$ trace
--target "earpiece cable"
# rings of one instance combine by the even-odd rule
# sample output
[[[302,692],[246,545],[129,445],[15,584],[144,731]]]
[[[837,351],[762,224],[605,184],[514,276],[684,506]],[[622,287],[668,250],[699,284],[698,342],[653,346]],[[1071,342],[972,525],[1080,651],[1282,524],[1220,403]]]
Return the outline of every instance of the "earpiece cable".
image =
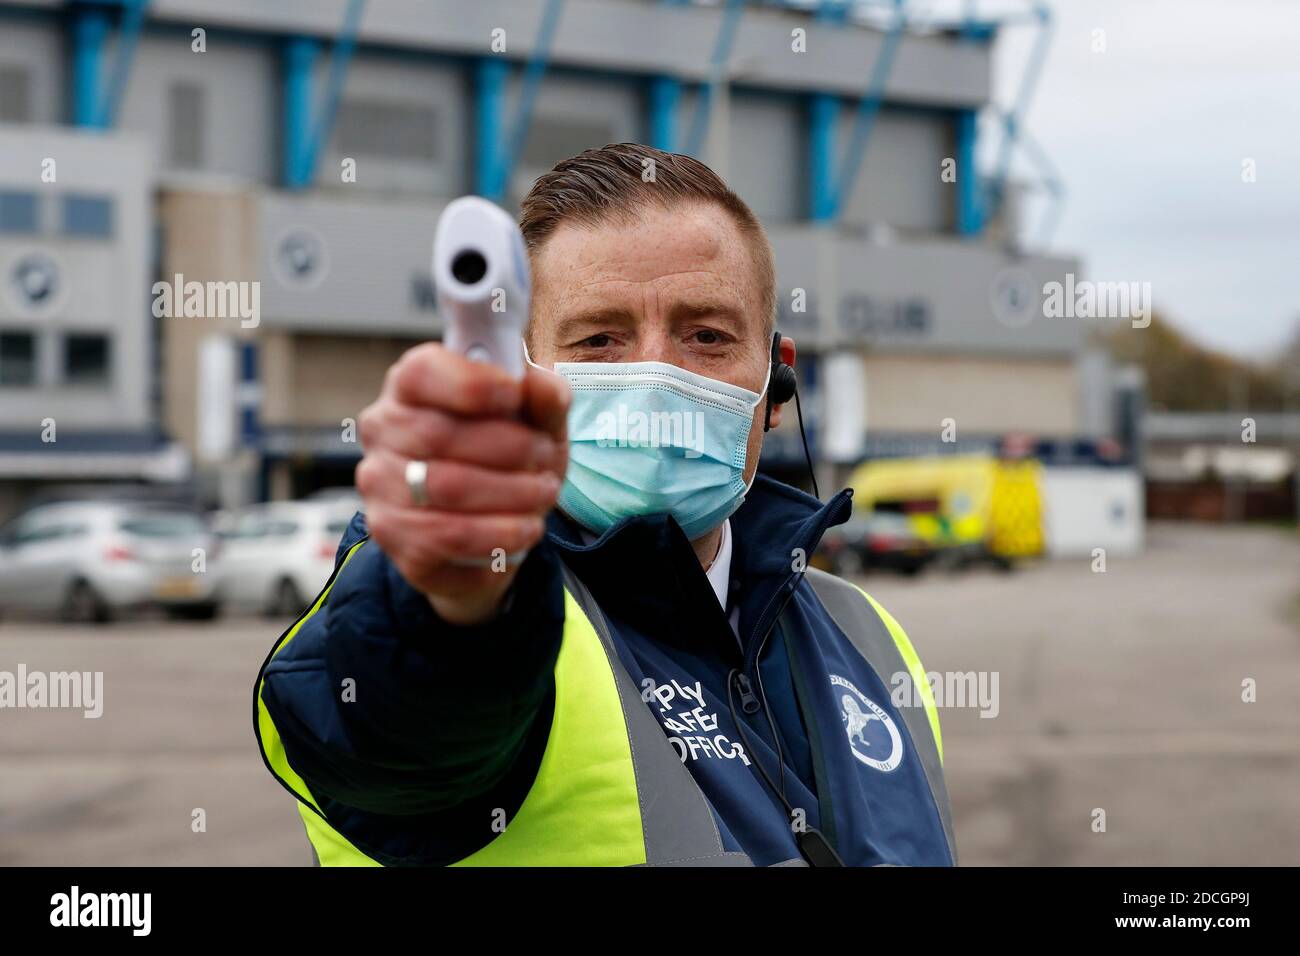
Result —
[[[794,394],[797,415],[802,443],[810,478],[813,488],[814,496],[820,500],[820,494],[805,432],[798,390],[796,387]]]

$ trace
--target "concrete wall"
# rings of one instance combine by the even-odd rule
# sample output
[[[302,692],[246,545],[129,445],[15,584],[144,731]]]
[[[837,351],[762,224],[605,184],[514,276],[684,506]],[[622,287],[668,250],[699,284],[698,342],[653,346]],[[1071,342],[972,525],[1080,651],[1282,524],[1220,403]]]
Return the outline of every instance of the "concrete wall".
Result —
[[[726,171],[718,170],[730,187],[740,195],[760,218],[769,225],[806,219],[809,213],[807,178],[807,121],[804,97],[735,90],[730,97],[728,160]]]
[[[538,93],[528,137],[508,188],[508,204],[513,207],[523,198],[537,177],[548,171],[559,161],[587,149],[617,142],[640,141],[646,137],[641,83],[625,79],[559,72],[546,77]],[[517,76],[507,86],[508,102],[516,102],[521,90]]]
[[[130,429],[144,427],[150,420],[150,392],[153,380],[152,320],[149,309],[150,198],[154,184],[152,155],[146,144],[129,135],[88,134],[50,126],[0,125],[0,190],[36,197],[38,226],[36,234],[0,233],[0,330],[37,333],[38,380],[34,387],[4,388],[0,405],[0,427],[38,428],[42,418],[54,418],[59,427],[75,430],[99,428]],[[68,387],[62,380],[62,358],[67,335],[81,332],[106,335],[110,341],[107,385]],[[62,226],[63,202],[73,195],[110,201],[111,231],[107,237],[68,235]],[[16,273],[34,257],[48,264],[54,290],[48,298],[33,303],[17,291]],[[52,169],[53,182],[43,178]]]
[[[375,0],[366,9],[359,48],[349,67],[339,120],[318,159],[316,185],[353,194],[395,193],[448,200],[473,189],[472,57],[488,55],[492,28],[507,30],[506,58],[516,66],[507,85],[507,118],[513,117],[520,90],[520,63],[530,48],[542,6],[533,0],[464,4]],[[282,38],[288,30],[336,32],[342,23],[342,3],[291,4],[161,0],[150,5],[150,17],[131,63],[118,125],[153,142],[163,180],[182,186],[219,180],[276,185],[282,173]],[[808,218],[806,93],[827,88],[845,96],[834,144],[837,169],[850,139],[857,96],[865,92],[865,70],[879,46],[880,34],[859,27],[829,28],[792,13],[752,8],[742,18],[732,57],[735,79],[725,125],[717,108],[701,151],[769,224]],[[612,141],[648,139],[646,81],[659,69],[689,78],[703,74],[719,24],[717,9],[604,0],[570,0],[556,36],[550,67],[537,99],[530,136],[508,188],[507,202],[518,202],[536,177],[560,158]],[[988,95],[988,56],[983,47],[940,36],[910,37],[899,50],[889,89],[891,101],[879,116],[843,219],[852,226],[881,223],[905,231],[951,231],[955,186],[939,183],[939,163],[953,154],[951,109],[980,105]],[[64,86],[70,73],[66,23],[59,17],[13,11],[29,5],[53,11],[55,6],[0,2],[0,68],[22,68],[29,77],[35,121],[47,123],[66,119]],[[684,148],[697,100],[685,85],[678,120],[678,148]],[[328,43],[314,66],[315,106],[320,104],[330,66]],[[350,152],[359,165],[356,183],[341,183],[339,162]],[[790,30],[808,29],[808,53],[790,51]],[[196,24],[208,30],[206,53],[192,51],[190,31]],[[433,152],[426,160],[409,156],[412,144]],[[112,62],[113,43],[105,48],[105,72]],[[426,142],[411,124],[428,126]]]
[[[513,115],[523,64],[537,35],[544,0],[371,0],[366,9],[343,97],[344,113],[370,110],[356,127],[335,128],[319,159],[315,191],[297,196],[272,189],[281,177],[282,38],[293,33],[332,39],[343,22],[344,0],[274,4],[251,0],[153,0],[122,105],[121,125],[151,146],[168,189],[161,202],[166,252],[161,273],[198,281],[260,281],[262,326],[248,331],[232,320],[168,319],[162,324],[165,426],[194,447],[196,354],[202,335],[255,336],[260,343],[263,421],[270,425],[331,425],[371,400],[384,367],[408,344],[441,333],[428,279],[430,245],[437,216],[447,200],[473,188],[474,112],[472,69],[498,27],[507,30],[507,118]],[[830,90],[845,98],[834,137],[837,167],[851,136],[856,102],[881,43],[881,33],[859,27],[831,28],[789,11],[753,7],[745,12],[733,47],[726,117],[714,115],[703,155],[724,157],[720,171],[768,224],[776,249],[783,310],[779,322],[807,354],[847,349],[866,355],[870,428],[933,432],[943,417],[957,417],[960,428],[1067,433],[1077,428],[1079,326],[1034,315],[1035,291],[1076,264],[1060,257],[1011,258],[992,244],[951,239],[956,186],[940,182],[940,162],[955,153],[953,110],[980,107],[989,97],[989,48],[944,35],[909,36],[901,47],[854,191],[847,198],[843,230],[812,227],[808,217],[807,93]],[[702,80],[722,21],[720,8],[616,0],[569,0],[507,201],[516,201],[553,161],[593,145],[648,138],[647,80],[658,72]],[[0,0],[0,62],[30,70],[36,121],[60,121],[70,69],[62,4]],[[148,220],[141,215],[129,268],[77,261],[76,272],[105,290],[123,288],[122,275],[136,275],[147,290]],[[194,165],[176,161],[176,130],[188,119],[201,147]],[[139,395],[148,394],[151,354],[143,341],[119,352],[137,357]],[[684,148],[697,100],[685,84],[678,117],[678,148]],[[329,42],[315,67],[316,105],[327,81]],[[347,155],[357,161],[357,183],[341,183],[338,163]],[[207,53],[192,52],[189,30],[207,28]],[[807,54],[791,51],[791,30],[807,30]],[[1006,302],[1029,299],[1030,313],[1007,315]],[[291,254],[306,250],[307,269],[286,268]],[[417,117],[428,129],[405,129],[404,118]],[[198,107],[194,115],[175,115],[182,101]],[[119,419],[106,405],[86,415]]]
[[[272,182],[278,174],[278,63],[270,43],[240,41],[219,35],[208,37],[207,53],[192,52],[189,31],[152,31],[140,39],[120,113],[119,125],[154,140],[163,177],[182,180],[217,176],[246,182]],[[198,110],[192,121],[199,124],[200,160],[196,169],[176,163],[173,142],[177,125],[186,121],[176,115],[175,89],[188,86],[197,91]]]
[[[326,319],[307,325],[278,287],[275,270],[267,267],[263,235],[275,233],[274,223],[268,232],[266,214],[298,207],[295,201],[238,190],[166,191],[159,205],[165,238],[163,278],[182,273],[186,281],[261,282],[262,322],[255,328],[244,328],[238,318],[171,318],[163,320],[165,427],[189,448],[196,448],[199,412],[197,350],[204,336],[221,335],[258,343],[260,391],[260,420],[265,427],[338,425],[343,418],[353,418],[377,396],[386,368],[406,349],[433,334],[433,323],[426,315],[415,313],[425,328],[401,337],[386,334],[364,321],[375,311],[350,312],[346,295],[340,312],[353,320],[343,327]],[[330,299],[342,285],[323,287],[319,295]],[[411,218],[424,224],[434,219],[417,213]],[[376,250],[382,254],[388,248],[376,238]],[[364,297],[367,285],[357,288],[356,295]],[[380,288],[389,276],[376,275]]]
[[[883,245],[813,227],[776,225],[770,232],[775,247],[782,308],[779,325],[808,349],[869,346],[879,353],[970,353],[997,356],[1073,358],[1081,344],[1082,326],[1075,320],[1047,319],[1031,309],[1025,323],[1001,309],[998,296],[1004,278],[1027,284],[1023,294],[1033,297],[1044,282],[1076,267],[1072,260],[1049,257],[1014,258],[983,244],[935,239]],[[432,235],[443,203],[294,195],[269,191],[259,197],[259,274],[264,278],[263,309],[269,324],[321,331],[409,335],[434,334],[440,327],[427,292]],[[283,247],[299,235],[319,248],[319,267],[303,280],[294,279],[277,265]],[[792,306],[795,289],[804,290],[804,311]]]
[[[868,355],[862,360],[866,382],[866,418],[868,435],[883,432],[912,432],[940,437],[944,419],[955,420],[958,436],[1021,430],[1052,435],[1069,435],[1077,431],[1079,415],[1075,364],[1070,359],[994,358],[931,356]],[[827,394],[824,400],[833,403],[836,396]]]
[[[417,339],[291,333],[269,331],[265,337],[263,390],[264,398],[263,422],[268,426],[283,425],[341,427],[343,419],[354,418],[378,396],[387,369],[404,351],[419,343]]]
[[[443,203],[403,201],[364,201],[351,197],[297,196],[280,192],[258,194],[256,251],[258,276],[262,279],[263,324],[306,331],[374,335],[396,334],[435,337],[441,328],[432,306],[430,272],[433,234]],[[285,267],[286,251],[296,243],[309,243],[313,251],[313,266],[301,274]]]
[[[51,22],[41,19],[17,16],[0,8],[0,70],[20,75],[23,79],[15,81],[25,87],[28,115],[27,122],[46,124],[59,123],[64,117],[65,90],[64,85],[64,40],[62,31]]]
[[[551,60],[557,66],[577,66],[645,74],[663,72],[701,79],[706,76],[723,15],[718,5],[671,7],[656,3],[621,0],[568,0],[551,49]],[[817,25],[809,15],[773,9],[750,8],[743,16],[732,44],[731,67],[748,83],[795,91],[829,90],[848,95],[859,95],[884,38],[880,32],[864,28]],[[506,57],[522,62],[532,51],[547,0],[372,0],[363,16],[359,34],[361,43],[472,56],[489,54],[493,29],[505,29]],[[909,35],[900,46],[886,90],[891,99],[919,104],[977,106],[987,101],[990,91],[990,52],[986,45],[963,42],[952,35]],[[195,24],[257,32],[296,32],[333,38],[344,21],[346,0],[267,4],[264,0],[152,0],[149,15],[155,20],[189,27]],[[806,29],[806,53],[792,51],[792,29]]]
[[[468,72],[461,63],[412,55],[399,56],[360,50],[351,63],[336,125],[320,157],[315,182],[320,187],[346,193],[403,192],[425,196],[457,196],[471,191],[472,121],[473,98]],[[428,128],[412,137],[400,129],[386,137],[383,133],[385,123],[426,123]],[[357,182],[344,184],[341,178],[341,160],[346,156],[357,161]],[[315,71],[316,90],[325,89],[330,58],[319,57]],[[425,161],[412,158],[412,147],[425,145],[424,135],[434,155]],[[398,137],[408,147],[403,150],[384,140]],[[367,122],[351,111],[365,111],[369,117]],[[370,141],[360,146],[356,140],[368,137]]]
[[[903,230],[936,233],[955,229],[956,185],[940,181],[942,160],[956,156],[955,126],[948,114],[924,111],[908,111],[884,108],[877,116],[871,130],[853,189],[846,200],[842,219],[847,224],[881,223]],[[850,143],[856,119],[856,105],[843,106],[836,129],[836,169]]]
[[[770,231],[776,257],[781,310],[777,323],[790,334],[817,348],[869,345],[873,350],[895,352],[960,352],[978,355],[1073,356],[1082,344],[1083,324],[1077,320],[1043,318],[1042,284],[1079,268],[1074,260],[1047,256],[1013,257],[993,245],[938,237],[904,242],[879,243],[809,226],[780,226]]]
[[[255,202],[250,194],[237,190],[162,194],[158,208],[164,237],[161,277],[169,279],[179,272],[186,281],[210,282],[251,281],[257,279],[255,258]],[[257,331],[243,328],[238,318],[198,318],[178,316],[161,319],[163,359],[163,424],[169,433],[192,450],[197,448],[198,424],[198,350],[201,339],[214,335],[250,340]]]

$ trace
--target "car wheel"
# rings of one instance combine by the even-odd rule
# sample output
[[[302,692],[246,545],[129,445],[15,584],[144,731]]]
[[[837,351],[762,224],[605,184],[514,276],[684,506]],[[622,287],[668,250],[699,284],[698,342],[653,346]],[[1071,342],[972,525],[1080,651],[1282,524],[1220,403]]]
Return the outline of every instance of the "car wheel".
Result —
[[[62,619],[70,623],[107,623],[111,617],[108,606],[89,583],[83,580],[78,580],[73,583],[65,596],[61,611]]]
[[[170,618],[182,620],[212,620],[217,616],[218,605],[214,602],[207,602],[198,604],[169,607],[165,610]]]
[[[269,616],[278,617],[296,616],[303,610],[304,602],[297,587],[290,578],[282,578],[277,585],[268,612]]]

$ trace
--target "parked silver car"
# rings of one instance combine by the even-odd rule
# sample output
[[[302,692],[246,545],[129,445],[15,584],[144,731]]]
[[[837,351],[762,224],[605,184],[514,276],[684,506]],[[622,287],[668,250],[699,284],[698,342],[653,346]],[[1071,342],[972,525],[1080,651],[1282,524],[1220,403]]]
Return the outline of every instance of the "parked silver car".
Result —
[[[258,611],[277,617],[296,617],[319,592],[332,574],[338,543],[361,502],[356,496],[340,495],[297,501],[267,503],[219,514],[212,523],[222,542],[222,567],[218,590],[223,606]]]
[[[122,610],[159,605],[174,616],[204,619],[214,617],[217,543],[197,513],[156,504],[116,501],[67,501],[36,506],[16,518],[0,532],[0,611],[59,612],[66,620],[103,623]]]

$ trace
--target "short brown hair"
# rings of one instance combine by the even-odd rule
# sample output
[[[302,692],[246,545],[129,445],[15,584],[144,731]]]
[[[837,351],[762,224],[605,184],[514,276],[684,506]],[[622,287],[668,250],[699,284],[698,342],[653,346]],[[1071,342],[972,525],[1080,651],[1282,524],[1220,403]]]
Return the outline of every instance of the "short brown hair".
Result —
[[[748,241],[761,287],[766,333],[770,338],[775,322],[776,294],[774,259],[770,243],[755,213],[708,166],[689,156],[634,143],[621,143],[588,150],[562,161],[536,181],[521,204],[520,227],[530,254],[535,255],[558,227],[565,222],[594,226],[636,214],[637,210],[652,205],[667,209],[682,203],[713,203],[723,208]],[[652,167],[654,180],[648,182],[643,174]]]

